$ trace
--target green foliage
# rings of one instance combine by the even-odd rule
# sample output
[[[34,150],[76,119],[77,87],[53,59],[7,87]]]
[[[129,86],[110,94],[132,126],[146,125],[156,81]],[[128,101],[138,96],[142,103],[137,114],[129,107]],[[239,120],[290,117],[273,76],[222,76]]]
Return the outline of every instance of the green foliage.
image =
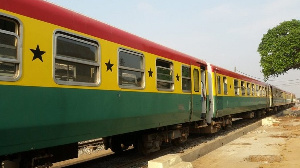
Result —
[[[294,20],[282,22],[280,25],[268,30],[267,34],[264,34],[261,43],[259,44],[258,51],[260,53],[261,57],[260,63],[261,65],[265,80],[266,80],[271,76],[277,76],[284,73],[290,69],[300,69],[300,21],[293,19]]]

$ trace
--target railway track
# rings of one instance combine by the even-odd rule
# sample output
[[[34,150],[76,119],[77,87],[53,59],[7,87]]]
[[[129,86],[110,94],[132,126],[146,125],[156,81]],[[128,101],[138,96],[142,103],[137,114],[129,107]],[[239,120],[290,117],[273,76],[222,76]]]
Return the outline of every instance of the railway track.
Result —
[[[182,153],[186,149],[190,149],[200,144],[207,142],[216,138],[220,136],[223,136],[237,129],[249,125],[261,119],[238,119],[233,121],[233,125],[225,130],[221,130],[215,134],[201,135],[191,134],[186,142],[182,144],[177,146],[173,146],[169,144],[163,145],[161,150],[157,152],[152,153],[146,156],[140,156],[132,147],[122,153],[116,154],[109,150],[100,150],[94,153],[88,154],[87,156],[81,155],[73,164],[69,162],[68,164],[62,164],[56,167],[54,163],[54,167],[79,168],[85,167],[86,168],[126,168],[128,167],[133,168],[137,167],[142,168],[147,168],[148,161],[161,156],[168,154]],[[102,139],[97,139],[95,140],[87,141],[79,143],[80,148],[82,149],[86,148],[93,149],[102,144]]]
[[[83,141],[78,143],[78,147],[79,149],[87,147],[95,147],[103,144],[103,140],[102,138],[98,138],[98,139],[89,140],[87,141]]]

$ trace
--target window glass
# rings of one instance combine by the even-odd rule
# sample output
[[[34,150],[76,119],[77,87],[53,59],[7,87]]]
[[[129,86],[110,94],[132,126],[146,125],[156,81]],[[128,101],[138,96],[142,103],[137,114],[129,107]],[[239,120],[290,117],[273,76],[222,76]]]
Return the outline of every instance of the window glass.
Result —
[[[16,37],[13,35],[9,35],[1,33],[0,34],[0,46],[1,50],[0,51],[0,55],[2,58],[17,59],[17,37]]]
[[[79,39],[77,39],[69,37],[64,37],[58,36],[57,41],[57,55],[69,57],[73,57],[77,59],[89,60],[93,61],[97,61],[97,52],[98,46],[89,44],[87,41],[82,41]]]
[[[99,75],[100,77],[99,70],[100,65],[99,62],[99,55],[98,53],[99,47],[98,43],[89,39],[82,37],[64,33],[58,32],[56,35],[56,42],[55,65],[54,76],[57,83],[61,84],[72,85],[81,85],[94,86],[99,84]]]
[[[7,18],[2,17],[0,16],[1,17],[0,20],[0,29],[3,30],[16,33],[17,30],[17,26],[16,22]]]
[[[228,90],[227,85],[227,78],[225,77],[223,77],[223,83],[224,95],[227,95],[228,93],[228,91],[227,88]]]
[[[119,66],[127,67],[132,68],[139,69],[143,69],[143,55],[138,53],[130,52],[127,53],[126,50],[121,50],[119,53]]]
[[[157,87],[161,89],[169,89],[173,87],[173,84],[165,82],[157,81]]]
[[[247,83],[247,94],[248,96],[251,95],[251,87],[250,89],[251,85],[250,83]]]
[[[235,79],[234,80],[234,85],[235,95],[239,95],[239,81]]]
[[[191,68],[186,66],[182,66],[182,89],[183,91],[187,91],[190,92],[191,90]]]
[[[221,94],[221,80],[220,76],[217,76],[217,82],[218,94]]]
[[[255,86],[256,85],[252,84],[252,96],[255,96]]]
[[[15,76],[17,69],[17,65],[13,63],[0,62],[0,76],[13,77]]]
[[[123,49],[120,49],[119,52],[119,86],[123,88],[140,88],[144,87],[144,71],[143,54]]]
[[[18,21],[6,17],[0,16],[0,80],[4,80],[11,81],[17,80],[18,76],[20,73],[20,60],[21,55],[18,54],[21,44],[19,43],[21,38],[19,30],[20,28]]]
[[[245,82],[243,81],[241,81],[241,88],[242,96],[245,96],[245,90],[246,86],[245,88]]]
[[[159,80],[172,81],[173,79],[173,70],[169,68],[159,67],[157,67],[157,71],[158,75],[157,73],[157,77]]]
[[[194,69],[193,71],[194,81],[194,90],[195,92],[199,92],[200,89],[199,86],[200,88],[199,83],[199,70],[198,69]]]
[[[259,87],[260,86],[256,85],[256,96],[259,97],[260,96],[259,93]]]
[[[262,96],[262,88],[263,87],[259,86],[259,95]]]
[[[97,81],[97,74],[96,67],[91,65],[87,65],[74,62],[65,61],[61,60],[57,60],[55,64],[55,75],[56,79],[63,81],[85,82],[92,83],[96,83]]]
[[[174,85],[173,80],[173,64],[170,62],[163,60],[158,59],[156,60],[157,76],[157,88],[160,89],[165,89],[170,90],[168,89],[173,89]]]

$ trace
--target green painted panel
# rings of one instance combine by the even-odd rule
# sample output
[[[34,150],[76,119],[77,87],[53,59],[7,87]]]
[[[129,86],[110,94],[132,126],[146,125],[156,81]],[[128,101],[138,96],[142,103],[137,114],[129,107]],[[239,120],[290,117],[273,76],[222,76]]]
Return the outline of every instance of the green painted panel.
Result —
[[[267,100],[267,98],[261,97],[249,97],[223,96],[216,96],[214,100],[215,102],[215,106],[214,117],[220,117],[225,115],[234,114],[242,112],[251,111],[253,110],[266,108],[268,103]]]
[[[193,95],[193,100],[192,98],[193,102],[193,107],[192,112],[193,110],[191,117],[191,121],[197,121],[201,119],[202,108],[202,104],[203,98],[202,99],[201,95]]]
[[[287,103],[285,99],[283,98],[274,98],[273,100],[273,104],[271,105],[276,106],[285,105]]]
[[[184,94],[167,94],[136,92],[114,91],[88,90],[80,89],[45,88],[41,87],[2,86],[0,88],[0,104],[1,108],[0,117],[0,155],[22,151],[47,147],[84,140],[146,129],[178,123],[188,122],[190,117],[190,107],[191,95]],[[194,108],[195,112],[193,118],[198,115],[201,107],[198,103],[194,103]]]

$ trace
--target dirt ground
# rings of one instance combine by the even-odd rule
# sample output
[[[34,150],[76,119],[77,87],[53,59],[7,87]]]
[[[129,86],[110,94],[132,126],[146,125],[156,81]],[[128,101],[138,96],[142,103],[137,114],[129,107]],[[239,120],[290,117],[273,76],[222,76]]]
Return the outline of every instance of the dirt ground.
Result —
[[[300,104],[294,107],[284,111],[282,116],[276,117],[270,117],[263,119],[261,127],[243,136],[196,160],[192,162],[194,168],[208,167],[213,168],[225,167],[232,168],[300,168]]]

